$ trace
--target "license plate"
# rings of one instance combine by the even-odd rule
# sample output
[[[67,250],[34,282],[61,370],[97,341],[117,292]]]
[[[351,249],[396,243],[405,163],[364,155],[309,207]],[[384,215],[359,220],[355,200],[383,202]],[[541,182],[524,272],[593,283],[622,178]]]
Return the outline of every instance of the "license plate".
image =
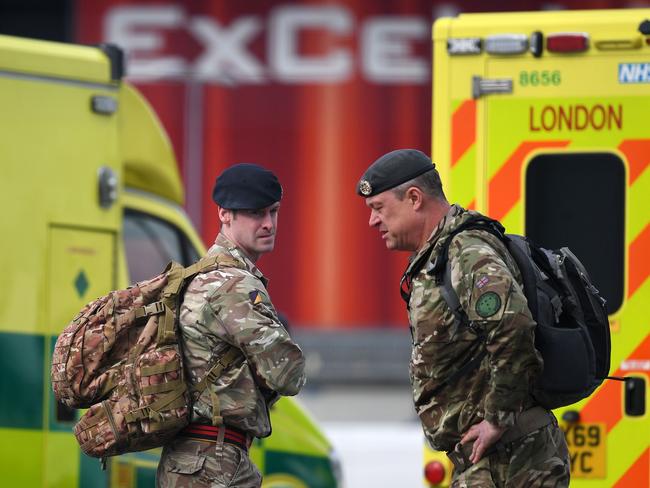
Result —
[[[571,463],[571,474],[572,478],[585,478],[589,479],[602,478],[606,478],[606,427],[604,423],[576,423],[572,424],[566,424],[562,426],[566,439],[569,450]]]

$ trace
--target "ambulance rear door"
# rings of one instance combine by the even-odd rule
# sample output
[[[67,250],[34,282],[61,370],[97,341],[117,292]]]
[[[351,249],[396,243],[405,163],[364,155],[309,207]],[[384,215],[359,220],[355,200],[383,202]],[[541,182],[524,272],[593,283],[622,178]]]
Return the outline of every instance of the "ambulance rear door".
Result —
[[[634,48],[597,49],[599,37],[590,33],[587,25],[584,33],[567,34],[564,42],[574,46],[585,42],[585,51],[553,54],[547,50],[555,29],[546,29],[538,35],[544,47],[538,57],[528,54],[521,56],[495,55],[486,57],[485,76],[473,78],[473,95],[478,107],[477,131],[483,142],[478,146],[476,207],[502,221],[508,232],[525,234],[537,244],[549,248],[570,247],[585,264],[593,280],[607,300],[612,330],[612,375],[636,377],[628,383],[608,381],[588,399],[555,413],[563,420],[579,418],[578,422],[563,422],[572,457],[572,486],[642,486],[648,486],[648,442],[650,431],[646,403],[650,341],[643,305],[650,297],[649,266],[650,236],[648,205],[650,172],[645,170],[650,160],[650,134],[647,118],[650,113],[650,48],[638,32],[615,36],[611,39],[636,39]],[[534,38],[526,34],[525,40],[534,42]]]

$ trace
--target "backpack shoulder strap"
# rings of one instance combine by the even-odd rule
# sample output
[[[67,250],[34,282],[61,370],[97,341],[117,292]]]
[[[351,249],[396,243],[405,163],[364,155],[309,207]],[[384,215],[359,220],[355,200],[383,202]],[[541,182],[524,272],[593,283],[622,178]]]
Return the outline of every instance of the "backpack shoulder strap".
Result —
[[[493,234],[503,240],[508,239],[505,236],[505,230],[499,222],[484,216],[476,216],[468,220],[445,237],[431,269],[426,272],[434,277],[437,285],[441,285],[443,281],[443,277],[448,261],[448,250],[452,240],[456,235],[464,231],[475,229],[487,231]],[[406,281],[407,288],[410,288],[410,282],[422,269],[430,259],[432,253],[435,246],[431,246],[428,250],[420,256],[416,262],[403,275],[400,288],[401,295],[403,299],[408,305],[410,298],[410,293],[404,290],[403,286]]]
[[[220,377],[224,370],[228,368],[241,354],[240,350],[233,346],[230,346],[226,353],[211,367],[201,381],[191,387],[191,394],[198,393],[199,397],[209,384],[214,383]],[[218,396],[210,389],[211,402],[212,404],[212,423],[214,426],[223,424],[223,419],[220,413],[220,404]]]
[[[441,295],[452,312],[459,326],[464,325],[469,327],[476,332],[469,320],[466,313],[462,307],[458,296],[452,285],[451,278],[451,264],[449,260],[449,248],[454,237],[460,233],[469,230],[481,230],[486,231],[503,241],[508,239],[505,235],[503,226],[497,221],[482,216],[468,220],[456,229],[446,237],[432,267],[427,273],[433,276],[437,284],[440,288]]]
[[[440,292],[442,297],[454,316],[456,330],[463,326],[472,327],[467,315],[460,302],[458,295],[453,287],[451,279],[451,264],[449,260],[447,260],[444,272],[442,274],[442,282],[440,285]]]
[[[187,283],[195,276],[201,273],[225,267],[245,269],[244,264],[228,254],[224,253],[205,257],[183,270],[183,281]],[[200,396],[205,390],[209,384],[213,384],[231,364],[241,356],[240,350],[234,346],[229,346],[225,354],[213,364],[201,381],[195,384],[191,388],[192,396],[196,393]],[[212,407],[212,426],[223,425],[223,418],[221,415],[220,403],[218,395],[210,389],[210,396]]]
[[[502,240],[506,239],[503,226],[497,221],[484,217],[476,217],[465,222],[446,237],[431,269],[426,272],[433,276],[440,289],[441,296],[453,314],[457,331],[461,327],[467,327],[475,333],[478,341],[483,341],[485,337],[485,331],[475,326],[469,319],[451,282],[451,264],[448,257],[449,246],[456,235],[464,231],[477,229],[489,232]],[[439,384],[435,389],[430,392],[430,396],[434,396],[448,385],[453,383],[478,367],[487,353],[486,348],[482,348],[477,354]]]
[[[462,232],[470,230],[479,230],[487,232],[493,235],[503,242],[507,242],[508,238],[505,234],[505,228],[497,221],[484,216],[477,216],[467,220],[445,237],[432,268],[427,272],[436,278],[436,283],[440,285],[443,281],[442,277],[447,267],[448,259],[448,254],[449,248],[454,237]]]
[[[219,254],[205,257],[184,269],[183,279],[187,279],[213,268],[233,267],[243,269],[244,265],[236,259],[228,254],[222,253]]]
[[[457,330],[461,327],[469,327],[477,336],[476,341],[483,341],[485,337],[485,331],[477,327],[469,320],[467,315],[461,304],[458,296],[451,283],[451,266],[448,260],[443,275],[443,281],[440,289],[441,295],[452,312]],[[453,383],[478,367],[487,353],[487,348],[482,348],[479,352],[448,377],[442,380],[436,388],[430,392],[430,396],[433,397],[448,385]]]

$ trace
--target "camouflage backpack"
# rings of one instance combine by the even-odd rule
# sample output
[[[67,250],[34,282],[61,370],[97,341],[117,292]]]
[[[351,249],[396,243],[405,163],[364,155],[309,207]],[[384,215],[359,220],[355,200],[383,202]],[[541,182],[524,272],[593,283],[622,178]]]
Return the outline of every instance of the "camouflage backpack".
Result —
[[[205,258],[187,268],[173,262],[159,275],[149,280],[140,282],[125,290],[114,291],[93,301],[81,310],[57,339],[52,359],[51,380],[56,399],[70,407],[89,408],[74,427],[74,433],[83,451],[89,456],[101,458],[161,446],[170,440],[189,422],[191,411],[191,395],[204,391],[240,353],[233,347],[209,371],[201,382],[189,388],[184,375],[182,354],[179,342],[178,317],[184,291],[193,277],[200,273],[223,267],[243,267],[240,263],[225,254]]]

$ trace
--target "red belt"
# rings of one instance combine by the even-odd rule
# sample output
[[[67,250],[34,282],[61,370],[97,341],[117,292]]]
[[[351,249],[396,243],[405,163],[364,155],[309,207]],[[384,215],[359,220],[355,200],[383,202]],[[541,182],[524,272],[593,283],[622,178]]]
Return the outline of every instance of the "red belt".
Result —
[[[223,437],[223,441],[237,446],[247,452],[252,440],[251,436],[240,430],[235,428],[220,426],[216,426],[201,424],[190,424],[178,434],[184,437],[207,442],[217,442],[220,431],[224,429]]]

